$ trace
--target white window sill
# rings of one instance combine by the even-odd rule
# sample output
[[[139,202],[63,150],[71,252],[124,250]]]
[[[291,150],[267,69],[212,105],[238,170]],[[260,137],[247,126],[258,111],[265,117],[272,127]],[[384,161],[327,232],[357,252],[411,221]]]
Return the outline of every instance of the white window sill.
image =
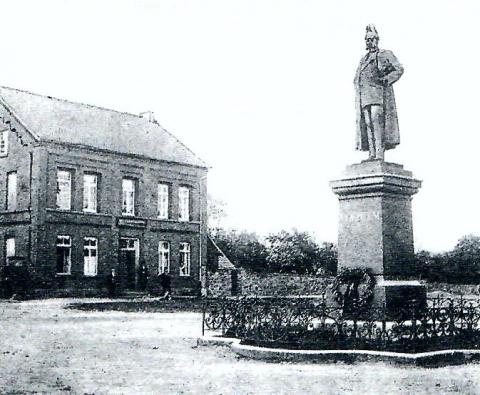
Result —
[[[71,275],[70,271],[69,273],[56,273],[56,276],[71,276]]]

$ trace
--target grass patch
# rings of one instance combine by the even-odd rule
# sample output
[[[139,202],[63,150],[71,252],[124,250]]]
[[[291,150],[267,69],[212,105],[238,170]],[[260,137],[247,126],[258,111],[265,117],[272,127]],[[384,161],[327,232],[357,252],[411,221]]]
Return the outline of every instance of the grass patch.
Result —
[[[135,312],[162,313],[187,312],[201,312],[204,303],[202,299],[174,299],[170,300],[136,300],[128,301],[122,300],[118,301],[92,302],[73,303],[66,306],[65,308],[69,309],[87,311],[94,311],[98,312],[107,311]]]

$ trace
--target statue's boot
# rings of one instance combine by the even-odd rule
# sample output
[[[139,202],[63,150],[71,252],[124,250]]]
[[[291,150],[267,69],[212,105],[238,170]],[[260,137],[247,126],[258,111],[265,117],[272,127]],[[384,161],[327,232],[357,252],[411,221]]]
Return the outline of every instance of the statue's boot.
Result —
[[[375,158],[383,161],[384,159],[384,149],[382,148],[378,148],[376,151]]]

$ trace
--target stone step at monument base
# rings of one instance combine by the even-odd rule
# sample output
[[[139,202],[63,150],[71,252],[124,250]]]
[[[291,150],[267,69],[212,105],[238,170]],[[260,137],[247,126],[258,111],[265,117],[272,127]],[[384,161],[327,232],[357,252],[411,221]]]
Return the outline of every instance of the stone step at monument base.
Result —
[[[411,316],[411,312],[419,312],[427,306],[427,288],[417,280],[389,280],[379,279],[375,286],[372,306],[373,310],[382,311],[384,316],[388,319],[400,318],[403,316]]]

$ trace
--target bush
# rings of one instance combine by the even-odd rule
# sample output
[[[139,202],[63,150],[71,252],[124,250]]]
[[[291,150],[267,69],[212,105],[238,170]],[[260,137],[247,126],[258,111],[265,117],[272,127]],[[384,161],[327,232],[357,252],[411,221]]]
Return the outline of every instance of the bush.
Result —
[[[260,241],[257,233],[235,230],[227,230],[219,228],[209,230],[210,234],[217,245],[233,264],[256,272],[263,272],[268,271],[267,263],[266,259],[267,253],[265,245]]]

